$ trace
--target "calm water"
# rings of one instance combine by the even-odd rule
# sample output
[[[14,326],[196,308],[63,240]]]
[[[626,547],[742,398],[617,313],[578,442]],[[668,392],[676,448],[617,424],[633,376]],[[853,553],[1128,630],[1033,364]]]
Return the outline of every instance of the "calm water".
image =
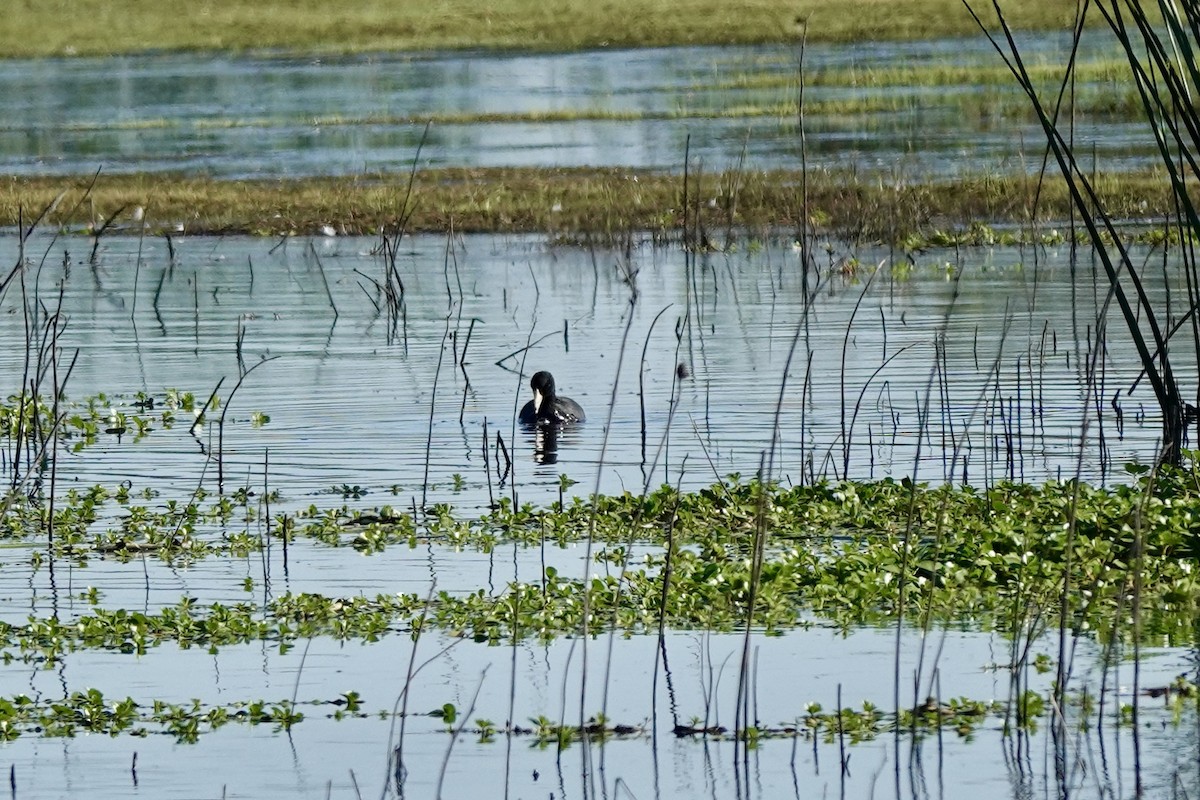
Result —
[[[371,239],[294,240],[283,246],[253,238],[184,239],[172,266],[162,240],[105,239],[95,266],[78,259],[90,250],[83,239],[37,240],[30,247],[42,260],[43,297],[65,275],[66,352],[80,352],[67,391],[77,400],[105,392],[114,408],[130,412],[135,393],[178,389],[205,398],[224,377],[223,398],[239,375],[236,344],[241,326],[243,365],[254,368],[229,405],[224,444],[227,480],[232,486],[270,482],[293,505],[306,506],[344,484],[366,489],[365,505],[448,502],[472,511],[502,492],[536,503],[556,499],[560,474],[580,482],[572,492],[637,490],[670,481],[694,489],[732,472],[753,474],[770,445],[779,404],[775,473],[779,478],[900,476],[984,483],[1006,477],[1034,481],[1076,473],[1096,482],[1112,478],[1129,458],[1150,459],[1159,429],[1149,388],[1139,383],[1132,350],[1119,330],[1110,333],[1108,358],[1100,362],[1090,405],[1085,371],[1088,337],[1095,333],[1096,292],[1091,265],[1069,266],[1069,251],[978,250],[955,262],[953,253],[929,253],[901,279],[872,267],[889,253],[865,251],[833,257],[833,267],[808,276],[809,301],[791,248],[768,247],[687,262],[678,251],[643,248],[628,263],[622,254],[546,247],[539,237],[457,239],[450,254],[439,237],[414,238],[398,263],[405,285],[405,322],[392,332],[372,296],[383,269]],[[135,442],[111,436],[59,466],[73,481],[96,482],[115,474],[176,494],[190,491],[202,472],[215,427],[192,437],[182,425]],[[528,375],[551,369],[562,392],[582,402],[591,421],[560,436],[556,460],[538,459],[533,435],[514,426],[515,410],[529,398]],[[492,466],[497,433],[514,454],[513,472],[502,486],[484,467],[484,424]],[[0,357],[0,380],[19,386],[24,354],[14,347]],[[23,316],[7,312],[0,321],[8,341],[23,341]],[[0,258],[15,264],[14,239],[0,239]],[[9,288],[7,308],[20,308],[15,288]],[[250,424],[255,412],[270,416],[262,428]],[[848,274],[845,256],[857,257],[857,273]]]
[[[102,392],[126,412],[136,392],[192,391],[202,400],[225,377],[224,398],[239,374],[236,340],[242,325],[244,364],[255,367],[230,403],[225,440],[226,490],[268,483],[284,495],[274,508],[450,502],[471,515],[500,493],[543,504],[557,498],[560,474],[578,481],[571,492],[635,490],[667,480],[695,489],[728,472],[754,473],[769,448],[779,404],[776,474],[787,481],[815,475],[900,476],[984,483],[1007,476],[1036,481],[1081,469],[1091,481],[1117,479],[1124,458],[1151,459],[1159,426],[1141,412],[1150,399],[1144,386],[1125,396],[1136,374],[1127,342],[1111,333],[1097,418],[1080,365],[1094,328],[1096,293],[1089,263],[1071,268],[1068,251],[1000,249],[928,254],[909,272],[869,274],[884,252],[835,253],[828,268],[808,275],[809,301],[791,247],[757,247],[689,262],[676,250],[640,249],[631,254],[547,247],[539,237],[473,237],[411,239],[397,264],[406,287],[406,321],[391,333],[367,281],[383,271],[370,239],[269,241],[237,237],[182,239],[173,265],[161,240],[107,237],[91,266],[87,239],[37,237],[28,249],[40,267],[40,303],[56,304],[54,287],[63,284],[64,351],[79,354],[67,393],[78,400]],[[629,792],[638,797],[870,796],[925,796],[936,783],[952,796],[975,788],[995,796],[1052,778],[1042,735],[1026,743],[1032,755],[1004,765],[1008,740],[993,721],[971,740],[858,744],[843,788],[836,745],[771,741],[754,753],[748,777],[730,745],[675,740],[668,724],[711,714],[730,724],[737,638],[673,633],[653,702],[654,642],[647,636],[613,642],[609,718],[638,726],[658,715],[658,731],[600,748],[572,748],[558,761],[553,750],[450,740],[437,720],[414,718],[405,735],[411,797],[433,796],[449,749],[443,796],[473,797],[504,785],[513,797]],[[138,791],[158,797],[352,797],[384,787],[390,723],[376,717],[335,721],[329,705],[307,704],[307,719],[290,734],[233,726],[184,746],[165,738],[21,739],[0,749],[15,766],[20,796],[126,795],[136,751]],[[395,547],[373,557],[309,543],[293,545],[289,574],[266,583],[262,559],[209,559],[187,566],[91,559],[86,566],[62,565],[53,581],[24,548],[5,550],[0,580],[4,619],[89,613],[80,594],[95,586],[104,607],[153,611],[190,596],[204,603],[264,602],[287,590],[347,595],[438,590],[501,592],[508,581],[538,579],[542,554],[512,549],[487,554],[435,546]],[[206,651],[163,646],[142,657],[82,651],[45,670],[15,663],[3,669],[7,692],[52,697],[94,686],[114,697],[222,703],[254,698],[326,701],[357,690],[371,715],[391,708],[402,687],[412,641],[398,633],[369,646],[318,640],[284,654],[268,643]],[[505,649],[460,642],[419,676],[413,710],[476,704],[470,719],[579,718],[579,641]],[[798,717],[810,702],[892,705],[893,631],[859,630],[848,636],[818,627],[758,642],[759,717],[772,726]],[[213,447],[213,427],[194,437],[180,424],[139,441],[109,435],[80,454],[60,457],[60,485],[128,482],[185,499],[197,485],[220,489],[202,447]],[[942,697],[1008,698],[1009,643],[990,633],[910,634],[901,638],[904,679]],[[592,418],[561,438],[553,464],[512,421],[533,370],[547,367]],[[1168,725],[1142,742],[1148,781],[1162,788],[1194,759],[1197,743]],[[1096,774],[1103,785],[1132,786],[1129,740],[1112,725],[1079,745],[1089,753],[1126,754]],[[1167,648],[1143,660],[1141,685],[1162,685],[1189,666],[1186,652]],[[490,442],[502,435],[515,459],[509,477],[489,476],[482,453],[485,421]],[[7,342],[24,341],[20,289],[14,282],[3,299],[0,325]],[[546,563],[574,576],[604,570],[573,547],[547,552]],[[608,643],[593,643],[586,713],[598,711]],[[1087,642],[1077,657],[1078,686],[1100,691],[1099,654]],[[16,346],[0,354],[0,380],[17,387],[24,357]],[[1108,677],[1112,700],[1130,701],[1128,667]],[[15,238],[0,238],[0,260],[16,263]],[[446,644],[433,635],[418,645],[426,658]],[[1114,395],[1126,414],[1118,428],[1110,404]],[[343,483],[366,492],[344,502]],[[253,770],[228,770],[250,753]],[[643,453],[640,416],[644,400],[647,444]]]
[[[751,168],[796,167],[800,163],[793,115],[750,117],[724,114],[739,107],[773,107],[795,102],[796,88],[755,89],[737,83],[745,74],[794,77],[799,55],[793,48],[766,47],[669,49],[528,56],[479,54],[393,55],[318,60],[181,54],[113,58],[0,62],[0,170],[7,174],[89,174],[102,167],[105,172],[182,171],[224,176],[287,176],[367,174],[408,169],[424,125],[377,121],[440,115],[561,113],[594,117],[560,121],[436,124],[421,155],[429,166],[622,166],[679,170],[689,134],[691,154],[710,171],[735,166],[743,147]],[[813,103],[854,98],[900,100],[898,108],[862,114],[807,114],[807,160],[811,167],[857,168],[918,177],[1034,169],[1040,161],[1041,130],[1032,124],[962,113],[954,98],[979,86],[809,88],[805,96]],[[979,37],[965,40],[870,44],[852,48],[812,45],[805,52],[806,68],[882,69],[916,63],[999,65],[998,57]],[[1075,132],[1076,152],[1092,153],[1108,169],[1152,164],[1158,157],[1143,125],[1081,117]],[[1022,40],[1028,60],[1064,63],[1068,41],[1062,36],[1030,36]],[[1087,42],[1083,56],[1100,54],[1109,44],[1098,36]],[[622,122],[594,118],[614,112],[637,115]],[[1008,97],[1016,90],[987,88]]]
[[[989,797],[1026,796],[1053,777],[1047,736],[1038,733],[1021,743],[1024,754],[1005,764],[1004,753],[1013,745],[994,720],[967,740],[949,731],[941,741],[901,742],[898,754],[891,737],[851,746],[850,772],[841,783],[838,744],[769,740],[750,754],[748,776],[730,743],[676,739],[670,732],[670,703],[677,705],[682,721],[704,716],[709,665],[737,662],[738,637],[677,634],[668,638],[671,675],[658,674],[659,731],[588,748],[539,748],[522,739],[481,744],[467,734],[453,746],[440,721],[412,717],[405,735],[406,797],[433,797],[445,762],[445,798],[498,797],[810,797],[815,796],[894,797],[960,796],[973,790]],[[198,745],[176,745],[167,736],[17,740],[0,750],[16,765],[17,797],[128,796],[134,793],[133,756],[136,752],[136,793],[157,797],[379,797],[385,778],[392,723],[377,718],[334,720],[329,706],[304,704],[305,720],[286,735],[234,725],[203,736]],[[281,656],[269,646],[224,648],[217,655],[161,647],[140,660],[114,654],[80,653],[55,670],[8,676],[11,689],[37,697],[92,686],[116,695],[217,703],[259,696],[323,700],[355,687],[370,711],[393,707],[402,686],[412,644],[405,636],[390,636],[373,645],[339,647],[323,640]],[[534,715],[578,720],[579,643],[564,641],[547,646],[521,645],[515,649],[460,644],[432,663],[414,682],[414,707],[426,711],[451,701],[465,711],[475,701],[472,719],[507,720],[511,687],[519,723]],[[894,650],[894,632],[865,630],[849,635],[814,629],[760,642],[758,650],[759,717],[765,724],[780,725],[802,716],[809,701],[833,708],[839,687],[845,704],[858,707],[865,700],[889,708]],[[1008,643],[981,634],[955,633],[926,646],[927,670],[936,644],[943,645],[938,678],[943,696],[1008,697],[1008,674],[994,666],[1008,658]],[[650,726],[655,640],[638,637],[615,642],[609,712],[612,718]],[[1132,749],[1110,720],[1073,742],[1081,765],[1071,784],[1088,797],[1101,785],[1128,797],[1132,792]],[[1198,745],[1194,730],[1183,734],[1157,724],[1168,715],[1146,703],[1142,748],[1146,784],[1153,796],[1169,796],[1173,770],[1194,783]],[[1188,665],[1170,653],[1149,653],[1142,662],[1142,685],[1162,685]],[[730,723],[736,679],[728,666],[708,708],[711,720]],[[1078,685],[1100,689],[1095,652],[1083,652],[1076,660]],[[911,682],[920,650],[915,636],[906,640],[901,673]],[[592,672],[602,672],[606,640],[592,644]],[[420,645],[423,656],[433,656],[445,641],[425,639]],[[1125,684],[1106,701],[1132,701]],[[587,707],[599,709],[599,676]],[[1030,687],[1044,692],[1049,678]],[[1117,679],[1131,680],[1128,668]]]

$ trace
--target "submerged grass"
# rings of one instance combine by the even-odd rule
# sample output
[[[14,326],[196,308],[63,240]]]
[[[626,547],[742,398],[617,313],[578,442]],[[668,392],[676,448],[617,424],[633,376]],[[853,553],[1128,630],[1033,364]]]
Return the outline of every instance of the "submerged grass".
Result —
[[[887,66],[867,65],[813,67],[804,72],[805,87],[816,88],[856,87],[861,88],[928,88],[952,86],[976,87],[983,86],[1002,87],[1016,94],[1008,69],[988,63],[960,63],[941,61],[891,64]],[[771,64],[762,64],[762,71],[746,71],[730,76],[720,76],[717,80],[694,85],[693,90],[795,88],[797,81],[794,63],[781,61]],[[1128,85],[1127,65],[1123,60],[1107,58],[1078,62],[1074,71],[1075,79],[1081,83],[1106,83]],[[1042,82],[1060,81],[1064,72],[1063,64],[1047,62],[1028,64],[1031,77]]]
[[[315,0],[265,0],[251,4],[238,0],[213,0],[181,6],[132,0],[82,0],[68,4],[19,1],[6,8],[7,25],[0,27],[0,57],[96,55],[169,50],[272,50],[325,53],[472,48],[546,50],[708,44],[745,44],[792,41],[798,37],[797,19],[806,19],[808,40],[910,39],[969,34],[973,24],[956,0],[912,0],[883,4],[873,0],[752,0],[735,4],[714,0],[615,0],[602,4],[573,0],[550,4],[521,0],[500,0],[486,4],[457,0],[428,4],[364,0],[331,13],[329,4]],[[1006,9],[1015,23],[1024,28],[1068,29],[1074,5],[1016,0]]]
[[[281,180],[220,180],[194,176],[146,174],[104,177],[88,190],[88,182],[49,177],[10,178],[0,183],[0,225],[14,226],[20,218],[54,204],[44,224],[89,232],[122,208],[113,225],[133,224],[140,208],[152,232],[199,234],[316,235],[330,227],[338,234],[376,234],[394,223],[403,181],[395,175]],[[406,231],[422,232],[538,232],[555,239],[627,236],[633,230],[669,238],[682,229],[684,218],[681,178],[667,173],[619,168],[542,169],[530,168],[449,168],[422,170]],[[968,175],[953,181],[914,181],[850,171],[809,171],[806,185],[813,228],[851,238],[898,242],[981,223],[1018,224],[1067,218],[1071,200],[1062,181],[1050,178],[1039,186],[1037,179],[1003,174]],[[800,171],[749,171],[709,175],[691,210],[705,229],[722,229],[730,222],[754,234],[794,227],[801,208]],[[1173,209],[1171,192],[1158,171],[1097,175],[1096,186],[1114,217],[1143,221],[1160,220]],[[737,186],[736,199],[721,187]]]
[[[712,84],[692,87],[704,100],[681,98],[676,106],[663,109],[589,107],[501,111],[430,111],[411,114],[373,113],[358,115],[329,114],[262,117],[225,117],[193,120],[164,117],[117,120],[67,121],[61,128],[75,133],[179,129],[210,129],[389,126],[535,124],[652,121],[702,119],[778,120],[787,127],[793,124],[799,109],[795,100],[796,76],[774,72],[728,76]],[[817,71],[805,78],[809,86],[836,90],[824,97],[806,99],[805,114],[814,124],[836,125],[838,117],[882,115],[920,108],[923,114],[945,113],[970,120],[1037,121],[1024,97],[1001,82],[1002,75],[995,69],[965,66],[957,69],[900,68],[883,71],[855,70]],[[1134,86],[1097,73],[1091,81],[1081,76],[1073,106],[1077,114],[1131,120],[1141,113],[1141,100]],[[24,131],[25,123],[19,120],[0,125],[0,130]],[[1045,68],[1043,82],[1050,87],[1061,70]],[[871,129],[870,118],[856,121],[855,128]]]

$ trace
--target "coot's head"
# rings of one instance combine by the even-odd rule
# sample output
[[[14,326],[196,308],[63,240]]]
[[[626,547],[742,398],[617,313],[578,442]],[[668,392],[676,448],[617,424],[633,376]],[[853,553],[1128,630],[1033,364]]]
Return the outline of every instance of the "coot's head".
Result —
[[[532,376],[530,384],[534,395],[534,412],[540,412],[543,406],[554,401],[556,394],[555,381],[551,373],[543,370],[536,373]]]

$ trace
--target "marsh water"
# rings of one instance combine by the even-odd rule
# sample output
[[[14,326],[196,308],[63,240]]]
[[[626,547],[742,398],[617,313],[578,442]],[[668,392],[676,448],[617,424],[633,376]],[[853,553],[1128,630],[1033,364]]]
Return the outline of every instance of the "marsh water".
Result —
[[[801,270],[790,241],[738,241],[726,251],[694,255],[641,243],[627,251],[553,246],[543,236],[410,237],[395,262],[406,291],[394,315],[377,289],[386,272],[377,238],[191,237],[167,241],[128,230],[93,239],[40,232],[25,244],[25,283],[11,282],[0,301],[4,342],[25,342],[28,324],[62,307],[67,401],[93,403],[115,420],[148,395],[160,415],[171,389],[205,399],[220,382],[226,421],[100,434],[76,452],[68,439],[56,464],[59,489],[123,484],[160,502],[260,486],[280,493],[272,510],[448,504],[470,517],[502,497],[544,505],[561,497],[675,484],[690,490],[768,467],[777,480],[902,477],[973,484],[1075,476],[1099,483],[1125,480],[1124,462],[1153,459],[1161,429],[1129,343],[1117,327],[1096,324],[1106,299],[1092,259],[1066,245],[928,250],[916,255],[831,243],[817,270]],[[162,644],[143,655],[81,649],[49,665],[16,661],[2,667],[4,694],[54,698],[95,687],[107,697],[206,703],[297,698],[307,718],[290,730],[230,725],[186,745],[167,735],[23,737],[0,746],[19,797],[364,797],[384,794],[397,733],[392,715],[415,647],[426,666],[414,680],[410,708],[425,713],[451,702],[472,720],[576,719],[600,710],[636,732],[601,744],[537,747],[529,737],[453,737],[439,718],[409,716],[404,737],[405,797],[885,797],[1032,796],[1054,781],[1049,733],[1012,734],[994,719],[970,736],[898,737],[853,744],[847,771],[837,742],[779,738],[739,752],[724,739],[676,738],[666,720],[732,723],[739,637],[685,630],[667,634],[667,668],[655,671],[657,641],[648,636],[571,639],[493,647],[432,631],[417,642],[397,629],[369,644],[320,637],[290,649],[268,642],[210,650]],[[704,110],[725,66],[751,62],[794,71],[792,50],[701,50],[530,56],[379,57],[309,61],[192,56],[0,63],[6,82],[0,156],[7,172],[78,174],[104,169],[198,170],[217,175],[301,175],[389,170],[410,163],[420,126],[370,123],[368,115],[604,108],[651,110],[653,120],[437,125],[426,153],[433,164],[615,164],[672,168],[689,133],[700,158],[733,164],[744,142],[756,167],[794,157],[793,137],[783,120],[727,121],[669,115],[680,106]],[[5,548],[0,573],[3,620],[86,615],[92,604],[151,612],[180,602],[263,603],[287,591],[346,597],[404,592],[501,593],[509,581],[536,581],[547,565],[581,577],[611,568],[586,561],[584,547],[479,551],[428,542],[365,556],[350,548],[295,541],[286,573],[257,555],[176,563],[95,557],[46,570],[34,545]],[[764,726],[798,719],[810,704],[894,707],[893,674],[905,683],[904,695],[1008,699],[1014,642],[986,630],[839,630],[816,616],[780,636],[755,637],[756,709]],[[816,124],[810,145],[832,164],[998,169],[1017,159],[1019,125],[988,134],[914,101],[912,114]],[[1200,736],[1165,709],[1147,708],[1139,755],[1117,721],[1078,733],[1068,786],[1095,796],[1128,796],[1138,774],[1152,793],[1195,782]],[[513,422],[534,370],[549,369],[590,418],[550,444]],[[1073,680],[1116,707],[1133,699],[1129,662],[1105,666],[1097,642],[1079,640]],[[810,51],[817,62],[986,57],[980,46],[947,42]],[[1190,650],[1165,646],[1141,651],[1141,686],[1160,686],[1195,666]],[[1169,261],[1147,275],[1155,298],[1183,298],[1180,272]],[[0,383],[15,394],[25,372],[23,347],[0,351]],[[1096,132],[1113,159],[1139,157],[1118,124]],[[340,718],[330,700],[357,691],[367,715]],[[0,235],[0,264],[18,263],[18,238]],[[1044,693],[1053,675],[1028,674],[1026,688]],[[1054,655],[1058,640],[1037,639],[1032,651]],[[1137,263],[1158,263],[1158,250],[1135,251]],[[314,124],[336,114],[350,124]]]
[[[1035,481],[1079,475],[1097,483],[1121,478],[1125,462],[1153,454],[1161,428],[1130,344],[1118,333],[1105,337],[1106,356],[1088,379],[1101,294],[1095,265],[1073,257],[1070,246],[931,252],[895,267],[886,248],[832,253],[825,268],[805,274],[787,241],[690,259],[674,248],[642,247],[633,253],[550,246],[540,237],[416,237],[396,262],[405,286],[403,310],[391,321],[373,281],[383,281],[384,267],[373,238],[185,238],[170,258],[164,239],[110,236],[89,264],[90,239],[34,239],[43,305],[61,283],[68,326],[61,344],[79,357],[68,379],[69,394],[83,399],[103,392],[112,411],[134,413],[137,392],[190,391],[200,399],[252,368],[229,405],[223,439],[225,474],[231,486],[267,479],[303,506],[348,484],[366,505],[446,502],[476,512],[504,494],[532,503],[558,499],[561,474],[579,482],[571,493],[638,491],[667,483],[698,489],[730,473],[754,474],[775,440],[774,472],[777,479],[917,477],[980,484],[1006,479]],[[59,468],[83,483],[118,474],[177,494],[193,484],[217,433],[213,425],[189,434],[185,424],[135,441],[111,435]],[[589,412],[589,423],[563,431],[551,449],[514,423],[515,411],[531,397],[527,379],[543,368]],[[10,385],[19,384],[25,354],[13,349],[0,364]],[[510,476],[496,475],[496,436],[503,438],[514,460]],[[23,338],[24,317],[10,312],[0,322],[11,341]],[[1157,295],[1182,297],[1184,286],[1160,279]],[[15,239],[6,238],[0,256],[16,262]]]
[[[1110,334],[1099,395],[1084,377],[1099,296],[1091,266],[1065,247],[931,252],[907,269],[874,267],[888,252],[848,251],[805,278],[787,241],[697,258],[647,245],[630,253],[549,246],[538,236],[410,239],[396,264],[406,286],[404,316],[391,325],[369,281],[384,270],[374,239],[186,238],[170,258],[164,239],[111,235],[89,261],[90,239],[40,236],[26,244],[35,264],[26,293],[57,307],[56,286],[63,285],[64,352],[77,358],[67,383],[68,397],[104,395],[111,412],[132,413],[139,391],[164,401],[167,388],[206,397],[219,381],[245,379],[229,404],[223,444],[225,491],[268,486],[281,492],[275,509],[451,503],[466,514],[481,513],[498,494],[545,505],[558,498],[563,474],[572,493],[635,491],[666,482],[697,489],[730,472],[754,474],[775,439],[777,478],[903,476],[984,484],[1005,478],[1038,481],[1079,471],[1091,481],[1122,480],[1124,459],[1153,457],[1158,428],[1133,362],[1119,336]],[[622,786],[635,797],[807,796],[839,790],[865,798],[877,784],[922,797],[934,781],[955,794],[976,786],[995,793],[1044,774],[1035,759],[998,760],[1008,741],[996,724],[970,739],[924,744],[906,739],[856,745],[851,774],[840,778],[836,745],[769,741],[754,752],[748,775],[733,769],[732,745],[675,739],[666,714],[729,721],[734,679],[719,680],[741,641],[729,635],[677,632],[668,637],[669,672],[652,682],[653,637],[613,640],[608,717],[645,731],[601,747],[566,750],[451,739],[437,719],[411,718],[405,736],[408,796],[472,797],[504,785],[510,796],[590,796]],[[189,596],[203,603],[262,602],[285,591],[347,596],[402,592],[501,592],[509,581],[535,580],[546,564],[581,576],[607,567],[585,563],[583,547],[480,552],[430,544],[363,557],[351,549],[293,544],[287,575],[265,582],[261,558],[206,559],[189,565],[97,559],[48,574],[24,548],[7,550],[0,585],[10,623],[33,615],[89,613],[81,594],[94,587],[106,607],[156,611]],[[68,796],[83,786],[111,797],[137,789],[161,797],[353,796],[385,786],[392,721],[334,717],[335,708],[315,704],[291,732],[223,728],[188,746],[164,737],[21,739],[3,746],[28,796]],[[368,646],[320,639],[283,653],[273,644],[186,650],[163,645],[142,656],[85,650],[48,669],[8,666],[6,690],[40,696],[97,687],[107,695],[215,703],[255,697],[325,701],[356,690],[372,713],[391,709],[402,687],[413,641],[400,631]],[[937,690],[945,697],[1003,698],[1009,690],[1010,642],[997,634],[963,631],[936,634],[831,630],[814,617],[813,625],[757,644],[759,713],[768,725],[797,719],[809,704],[890,704],[893,660],[899,646],[903,675],[921,675],[921,693],[935,690],[921,657],[937,661]],[[435,636],[419,642],[427,658],[453,643],[415,682],[417,708],[473,707],[472,719],[508,720],[512,687],[516,722],[578,715],[579,641],[497,648]],[[111,434],[58,462],[60,488],[123,481],[166,498],[185,498],[199,485],[220,491],[212,465],[215,425],[190,433],[185,422],[135,438]],[[550,369],[591,418],[560,437],[552,464],[534,434],[512,424],[534,369]],[[1179,735],[1163,727],[1143,752],[1160,782],[1179,775]],[[1164,684],[1189,666],[1187,651],[1166,648],[1143,655],[1142,685]],[[9,342],[25,336],[19,299],[11,288],[0,321]],[[1084,646],[1077,657],[1082,683],[1098,690],[1103,672],[1097,651]],[[0,362],[7,385],[20,383],[22,353],[14,348]],[[1114,699],[1127,703],[1129,675],[1118,668],[1108,678]],[[496,434],[504,438],[514,463],[506,476],[497,473]],[[1112,786],[1132,781],[1128,759],[1102,775]],[[598,708],[601,680],[593,678],[583,707]],[[16,263],[15,237],[4,237],[0,257]],[[1100,733],[1085,746],[1108,752]],[[592,642],[593,662],[611,645]],[[1127,748],[1117,733],[1106,747]]]
[[[90,174],[94,172],[169,171],[236,177],[371,175],[402,169],[412,160],[427,119],[435,118],[423,151],[426,166],[605,166],[681,171],[685,150],[709,171],[733,167],[744,157],[748,169],[797,168],[801,160],[795,112],[801,57],[796,47],[702,48],[500,56],[481,53],[308,58],[172,54],[104,59],[59,59],[0,62],[0,169],[9,174]],[[852,74],[847,84],[806,88],[806,153],[808,166],[885,171],[894,179],[1035,170],[1041,162],[1040,130],[1031,118],[1009,116],[1017,90],[1007,85],[860,86]],[[810,45],[802,55],[806,74],[829,70],[883,71],[924,65],[999,66],[998,58],[982,38],[842,47]],[[1106,170],[1147,166],[1158,156],[1142,125],[1106,113],[1080,114],[1074,133],[1076,148]],[[1062,63],[1071,44],[1066,36],[1039,35],[1020,39],[1030,63]],[[1079,96],[1114,90],[1110,82],[1079,83]],[[1088,39],[1080,57],[1104,55],[1104,41]]]

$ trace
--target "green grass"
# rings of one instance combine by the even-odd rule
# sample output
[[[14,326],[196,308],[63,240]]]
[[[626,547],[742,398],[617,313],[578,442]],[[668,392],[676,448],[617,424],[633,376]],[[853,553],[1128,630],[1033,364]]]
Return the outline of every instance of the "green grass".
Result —
[[[408,3],[391,0],[362,0],[336,7],[323,0],[208,0],[179,4],[133,0],[14,0],[7,5],[5,26],[0,26],[0,56],[99,55],[149,51],[266,50],[319,53],[477,48],[494,49],[552,50],[703,44],[743,44],[795,41],[799,32],[798,19],[807,19],[809,40],[908,39],[975,34],[974,25],[958,0],[746,0],[734,4],[723,0],[613,0],[601,3],[572,0],[550,3],[527,0],[496,0],[486,3],[450,0],[433,3]],[[1007,0],[1004,13],[1021,28],[1067,29],[1074,15],[1075,3]]]
[[[972,87],[983,86],[1000,87],[1015,95],[1019,92],[1008,69],[991,57],[986,57],[982,63],[955,63],[925,62],[913,64],[898,62],[885,67],[867,66],[809,67],[804,74],[806,87],[839,88],[929,88],[955,86]],[[762,71],[747,69],[739,74],[693,85],[695,91],[759,89],[784,89],[794,92],[798,83],[794,62],[777,61],[773,63],[761,63]],[[1075,77],[1078,84],[1099,83],[1124,86],[1129,84],[1128,64],[1123,59],[1102,58],[1093,60],[1080,60],[1075,67]],[[1026,66],[1032,78],[1048,88],[1055,87],[1061,82],[1065,69],[1065,64],[1038,60],[1041,54],[1032,54]]]
[[[397,219],[407,175],[290,180],[218,180],[190,175],[102,176],[89,195],[84,192],[90,180],[47,177],[0,180],[0,226],[30,219],[65,192],[43,224],[87,231],[124,207],[114,224],[132,226],[134,209],[143,207],[151,232],[315,235],[328,224],[341,234],[374,234]],[[417,176],[410,232],[427,232],[539,232],[561,240],[623,236],[638,230],[659,238],[673,236],[683,225],[681,176],[622,168],[541,169],[524,168],[453,169],[424,170]],[[953,182],[894,181],[851,172],[814,171],[809,177],[810,218],[822,231],[854,239],[898,241],[981,224],[1032,222],[1036,181],[1016,175],[975,175]],[[736,181],[732,173],[692,175],[692,197],[710,234],[733,226],[754,235],[794,229],[801,214],[798,171],[747,171]],[[1098,188],[1115,217],[1160,219],[1171,209],[1169,187],[1156,172],[1099,176]],[[1070,206],[1062,181],[1051,179],[1042,187],[1036,220],[1062,220]],[[728,187],[738,185],[736,202]]]

